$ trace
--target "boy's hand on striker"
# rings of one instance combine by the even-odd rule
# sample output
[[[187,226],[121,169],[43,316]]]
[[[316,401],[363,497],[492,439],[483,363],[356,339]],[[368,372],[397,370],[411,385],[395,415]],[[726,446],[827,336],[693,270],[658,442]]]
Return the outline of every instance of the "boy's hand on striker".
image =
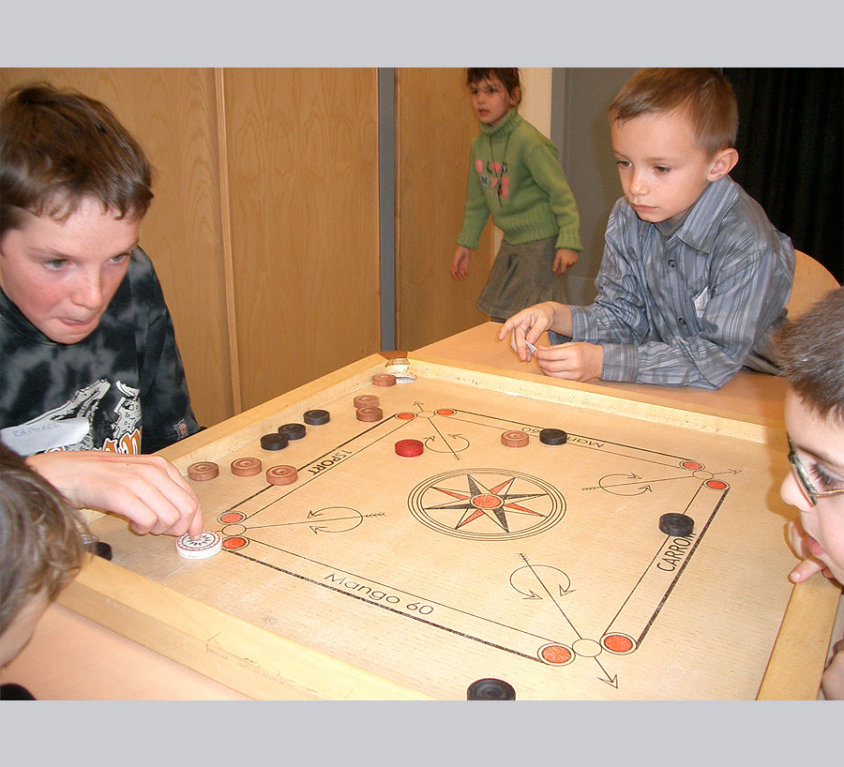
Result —
[[[130,529],[137,534],[167,534],[177,536],[187,533],[196,538],[203,532],[203,520],[198,499],[188,482],[169,461],[159,456],[149,455],[127,455],[98,451],[68,451],[37,454],[28,458],[26,462],[46,479],[61,489],[67,498],[78,508],[89,508],[112,512],[128,519]]]

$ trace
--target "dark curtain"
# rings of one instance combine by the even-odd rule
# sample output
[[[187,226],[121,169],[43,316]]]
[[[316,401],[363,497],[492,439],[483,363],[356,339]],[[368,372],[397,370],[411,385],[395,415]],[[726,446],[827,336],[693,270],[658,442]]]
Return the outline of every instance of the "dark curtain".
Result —
[[[824,264],[840,282],[844,282],[844,240],[842,236],[844,169],[844,126],[842,122],[842,98],[844,94],[844,69],[777,68],[725,69],[724,73],[734,88],[739,107],[738,164],[730,176],[761,204],[777,229],[790,236],[795,247]]]

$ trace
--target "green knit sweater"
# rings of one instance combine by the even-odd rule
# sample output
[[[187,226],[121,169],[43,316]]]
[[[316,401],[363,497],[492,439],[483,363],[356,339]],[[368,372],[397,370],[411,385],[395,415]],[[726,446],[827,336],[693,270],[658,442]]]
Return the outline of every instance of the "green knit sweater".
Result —
[[[578,209],[559,161],[556,146],[512,108],[497,126],[491,127],[481,124],[480,132],[471,145],[467,200],[463,225],[457,244],[473,249],[477,248],[481,233],[491,213],[496,226],[502,230],[506,241],[514,245],[556,236],[556,247],[581,251]]]

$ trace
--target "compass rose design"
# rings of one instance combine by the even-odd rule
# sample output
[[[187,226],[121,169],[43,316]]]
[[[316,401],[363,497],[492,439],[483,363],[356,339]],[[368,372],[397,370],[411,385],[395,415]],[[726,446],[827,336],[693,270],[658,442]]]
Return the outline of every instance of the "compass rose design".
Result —
[[[429,528],[448,535],[478,540],[510,540],[537,534],[549,529],[559,522],[565,512],[565,500],[557,489],[543,480],[524,473],[494,469],[468,469],[438,474],[417,485],[409,495],[408,506],[414,517]]]

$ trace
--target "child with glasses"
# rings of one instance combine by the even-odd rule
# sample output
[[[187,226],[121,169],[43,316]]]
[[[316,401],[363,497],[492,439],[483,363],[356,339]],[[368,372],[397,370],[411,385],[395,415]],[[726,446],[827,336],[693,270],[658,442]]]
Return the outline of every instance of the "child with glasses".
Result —
[[[106,510],[127,518],[134,533],[200,536],[203,524],[199,501],[189,483],[169,461],[149,454],[198,431],[171,320],[152,262],[139,246],[140,225],[152,199],[150,166],[143,150],[104,104],[77,92],[38,84],[12,89],[0,105],[0,427],[0,438],[78,507]]]
[[[478,247],[482,231],[490,216],[503,234],[503,239],[477,306],[494,320],[501,321],[529,305],[542,301],[567,301],[568,293],[564,273],[576,263],[581,249],[577,206],[559,161],[557,148],[533,126],[521,117],[518,111],[521,95],[520,76],[517,68],[469,68],[466,82],[471,94],[472,106],[480,121],[480,132],[471,145],[467,198],[463,224],[451,265],[451,274],[456,281],[468,277],[471,250]]]
[[[27,465],[22,458],[0,442],[0,575],[0,670],[15,658],[29,641],[38,621],[49,604],[82,566],[86,551],[83,536],[86,532],[85,526],[58,491]],[[0,699],[32,699],[31,693],[19,685],[8,683],[0,686]]]
[[[788,541],[801,560],[788,577],[797,584],[818,572],[844,585],[844,287],[829,293],[806,314],[784,327],[780,335],[781,357],[788,383],[785,407],[785,419],[788,436],[792,470],[781,484],[782,499],[800,511],[800,520],[788,523]],[[826,699],[844,699],[844,638],[833,646],[833,656],[823,675],[822,689]]]
[[[776,362],[773,336],[782,322],[793,279],[795,256],[790,239],[775,229],[760,206],[728,175],[739,159],[735,147],[738,125],[737,103],[730,84],[719,71],[702,69],[642,69],[623,87],[609,109],[611,144],[624,196],[616,202],[609,217],[601,266],[595,283],[598,295],[589,307],[546,301],[525,309],[507,321],[498,336],[502,340],[512,333],[512,344],[523,361],[533,354],[545,374],[569,380],[584,381],[596,378],[618,382],[720,388],[743,367],[773,374],[781,372]],[[547,329],[552,343],[533,352],[525,343],[535,344]]]

